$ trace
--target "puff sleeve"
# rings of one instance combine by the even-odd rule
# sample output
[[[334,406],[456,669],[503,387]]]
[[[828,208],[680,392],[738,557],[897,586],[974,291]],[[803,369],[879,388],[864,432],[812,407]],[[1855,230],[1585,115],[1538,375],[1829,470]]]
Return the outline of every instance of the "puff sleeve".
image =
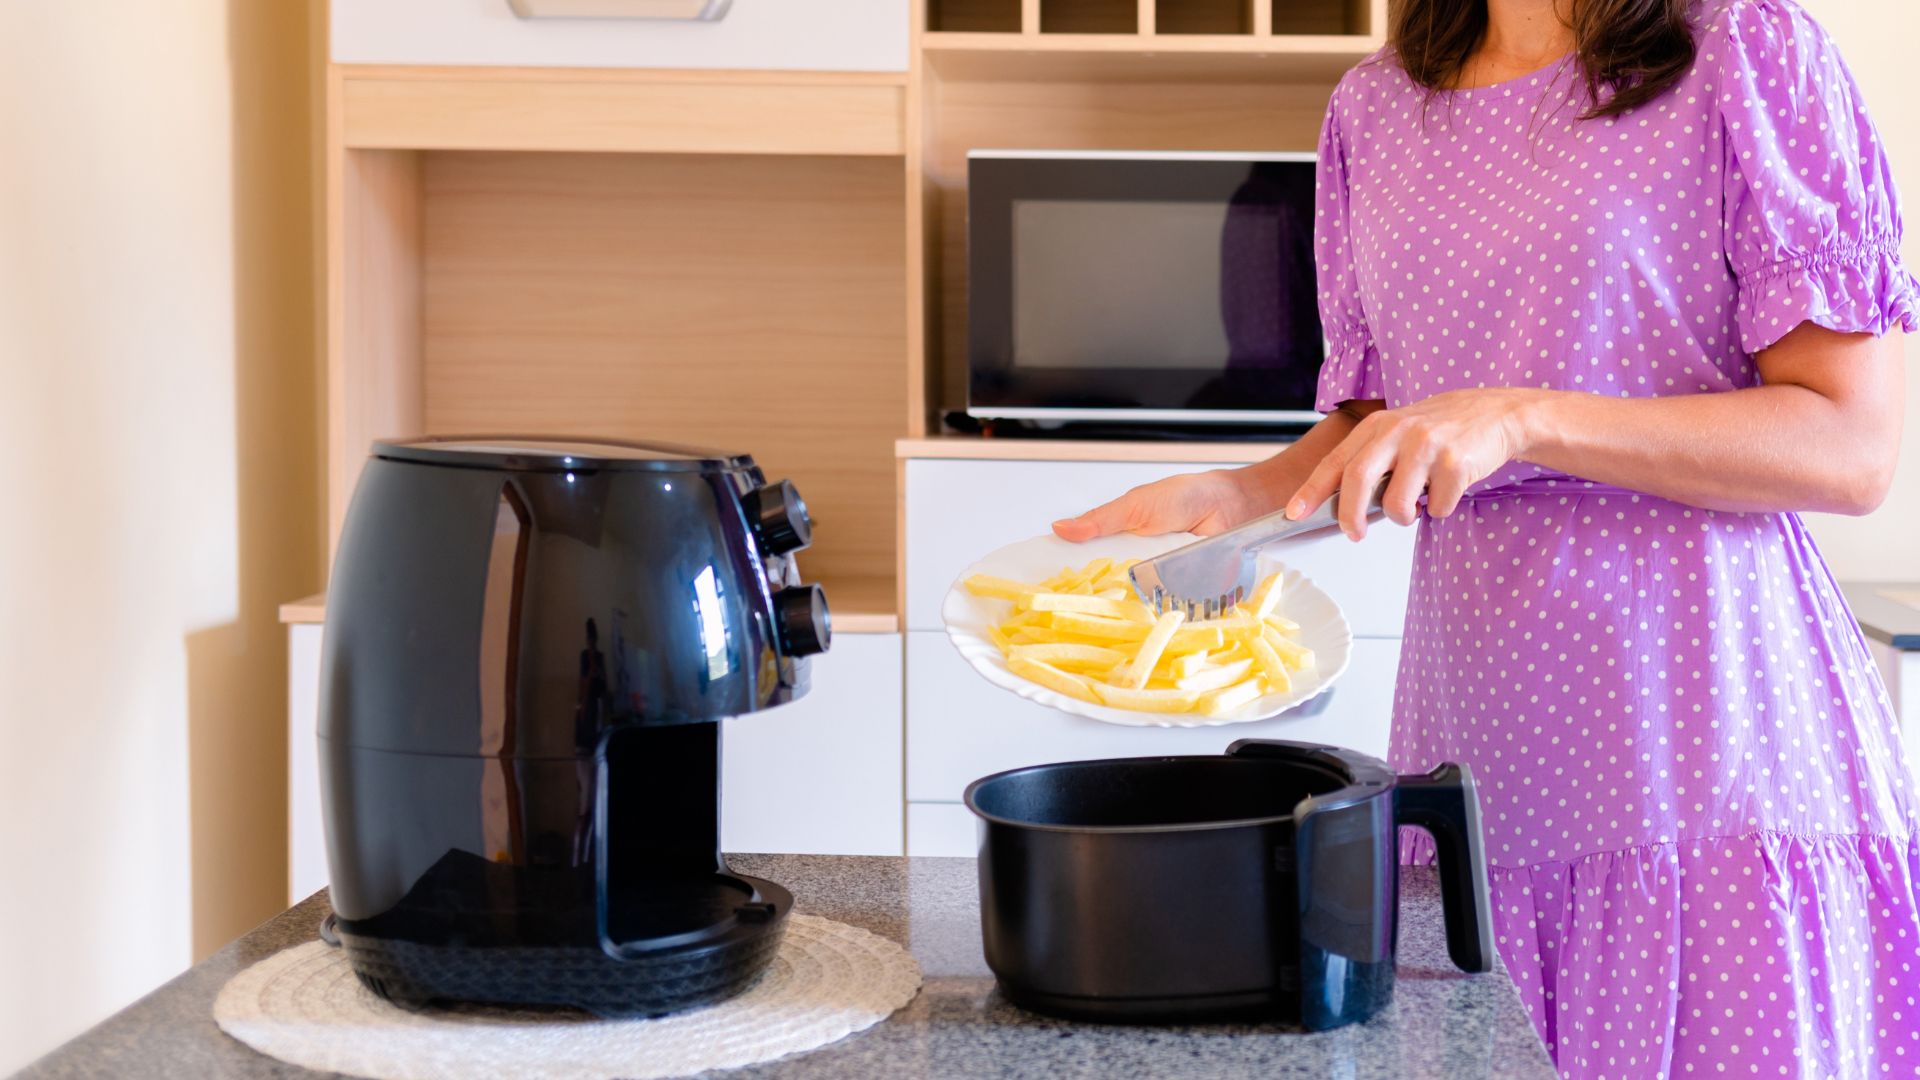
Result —
[[[1902,219],[1888,162],[1852,77],[1824,29],[1787,0],[1737,0],[1720,15],[1726,24],[1703,43],[1715,68],[1723,150],[1723,223],[1725,251],[1738,286],[1736,321],[1744,351],[1758,354],[1806,320],[1841,333],[1920,329],[1915,282],[1901,260]]]
[[[1354,266],[1353,240],[1350,229],[1347,151],[1339,122],[1339,94],[1337,90],[1327,112],[1319,142],[1313,239],[1319,314],[1328,346],[1317,386],[1316,409],[1323,413],[1332,411],[1348,400],[1384,399],[1379,357],[1366,321]]]

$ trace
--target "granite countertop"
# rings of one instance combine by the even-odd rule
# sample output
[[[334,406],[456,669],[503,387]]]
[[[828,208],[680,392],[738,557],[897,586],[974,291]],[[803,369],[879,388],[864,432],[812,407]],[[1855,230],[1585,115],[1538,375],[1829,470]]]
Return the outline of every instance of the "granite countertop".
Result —
[[[908,945],[925,972],[925,986],[908,1006],[874,1028],[812,1052],[715,1076],[750,1078],[968,1077],[1045,1078],[1139,1075],[1196,1077],[1289,1076],[1353,1079],[1445,1076],[1451,1080],[1553,1080],[1554,1071],[1504,971],[1474,977],[1460,973],[1446,958],[1436,882],[1430,870],[1410,869],[1403,878],[1399,968],[1395,1004],[1369,1023],[1312,1035],[1275,1025],[1111,1026],[1056,1021],[1013,1007],[998,993],[982,956],[974,862],[966,859],[740,855],[729,860],[734,869],[780,882],[795,894],[797,910],[851,923]],[[312,1077],[318,1075],[260,1055],[222,1033],[210,1017],[213,999],[226,980],[248,965],[291,945],[312,940],[328,906],[323,892],[270,921],[27,1069],[22,1077]]]

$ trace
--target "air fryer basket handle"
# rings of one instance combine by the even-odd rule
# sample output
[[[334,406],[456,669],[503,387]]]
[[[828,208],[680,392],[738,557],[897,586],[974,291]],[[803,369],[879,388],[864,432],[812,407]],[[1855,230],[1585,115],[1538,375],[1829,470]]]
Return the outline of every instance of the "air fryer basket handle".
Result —
[[[1398,776],[1395,788],[1395,823],[1425,828],[1433,837],[1437,848],[1446,935],[1450,959],[1465,972],[1490,971],[1493,961],[1493,937],[1477,793],[1470,771],[1464,764],[1444,763],[1427,774]]]

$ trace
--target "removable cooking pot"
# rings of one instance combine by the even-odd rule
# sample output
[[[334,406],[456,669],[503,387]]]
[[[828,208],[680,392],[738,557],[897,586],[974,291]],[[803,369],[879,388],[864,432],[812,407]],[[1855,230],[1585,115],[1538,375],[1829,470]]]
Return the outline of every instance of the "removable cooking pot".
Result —
[[[1461,970],[1480,973],[1492,967],[1492,935],[1475,789],[1466,766],[1445,763],[1426,775],[1397,776],[1377,759],[1345,749],[1305,743],[1243,739],[1220,755],[1069,762],[1011,770],[975,781],[965,792],[966,805],[983,820],[978,864],[985,957],[1010,1001],[1043,1013],[1107,1021],[1184,1021],[1261,1015],[1318,1030],[1365,1020],[1392,1001],[1398,909],[1397,825],[1424,826],[1437,841],[1448,953]]]

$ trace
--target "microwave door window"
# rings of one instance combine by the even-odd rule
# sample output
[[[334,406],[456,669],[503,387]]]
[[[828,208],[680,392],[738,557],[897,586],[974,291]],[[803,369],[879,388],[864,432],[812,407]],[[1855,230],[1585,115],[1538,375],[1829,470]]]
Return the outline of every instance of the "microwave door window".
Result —
[[[1227,206],[1220,238],[1220,311],[1228,347],[1222,376],[1202,387],[1188,404],[1193,407],[1233,408],[1248,400],[1313,401],[1325,348],[1318,312],[1311,215],[1313,179],[1299,170],[1253,169]]]
[[[1230,201],[1017,200],[1012,207],[1012,367],[1051,384],[1072,386],[1076,406],[1240,409],[1311,400],[1323,349],[1315,297],[1308,203],[1289,203],[1260,188],[1256,173]]]
[[[1133,411],[1167,420],[1283,418],[1290,423],[1310,417],[1323,350],[1312,247],[1314,168],[1309,155],[1250,160],[1227,156],[1050,157],[1044,153],[1009,152],[969,159],[968,407],[978,415],[1045,419],[1049,413]]]
[[[1228,350],[1220,313],[1221,242],[1224,208],[1216,203],[1109,201],[1020,201],[1014,206],[1014,360],[1020,367],[1092,369],[1218,369]]]

